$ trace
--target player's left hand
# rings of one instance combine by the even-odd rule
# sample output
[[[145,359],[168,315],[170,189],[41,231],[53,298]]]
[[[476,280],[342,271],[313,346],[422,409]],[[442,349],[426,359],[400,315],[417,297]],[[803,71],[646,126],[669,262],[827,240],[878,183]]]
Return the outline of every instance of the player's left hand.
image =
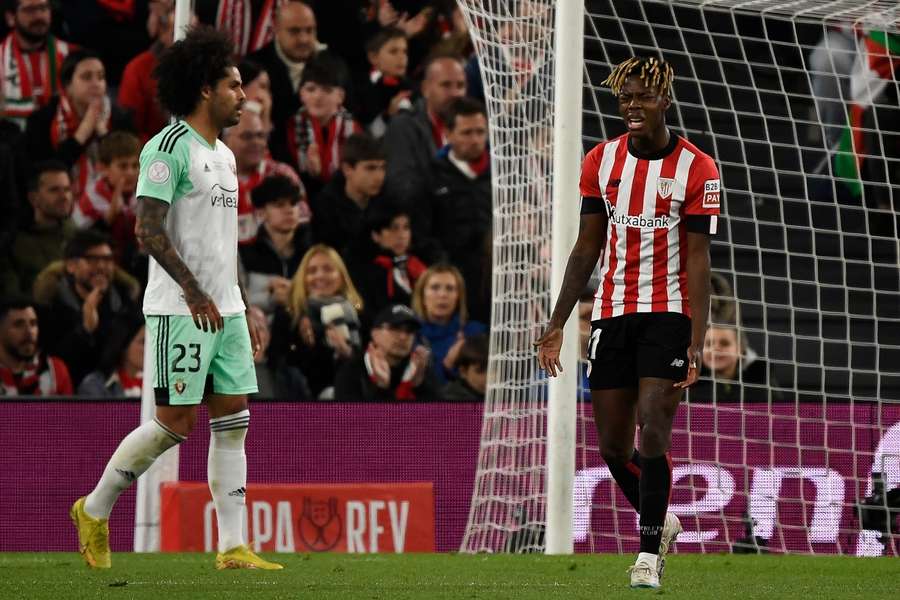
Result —
[[[547,371],[549,376],[554,377],[563,370],[560,360],[560,352],[563,340],[563,333],[561,328],[555,327],[550,327],[544,333],[534,344],[538,351],[538,361],[541,368]]]
[[[688,367],[688,372],[685,380],[674,384],[674,388],[686,389],[697,382],[699,375],[699,364],[702,354],[702,346],[692,346],[687,349]]]

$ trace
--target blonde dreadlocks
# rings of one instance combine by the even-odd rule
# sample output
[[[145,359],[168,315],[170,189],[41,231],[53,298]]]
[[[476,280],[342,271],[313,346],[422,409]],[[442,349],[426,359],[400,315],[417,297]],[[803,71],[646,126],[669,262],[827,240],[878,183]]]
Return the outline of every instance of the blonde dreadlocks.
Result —
[[[646,87],[656,89],[661,96],[671,97],[672,82],[674,77],[673,69],[666,61],[652,57],[646,58],[632,57],[614,67],[607,79],[603,81],[601,85],[608,85],[614,94],[618,95],[627,78],[632,75],[637,75]]]

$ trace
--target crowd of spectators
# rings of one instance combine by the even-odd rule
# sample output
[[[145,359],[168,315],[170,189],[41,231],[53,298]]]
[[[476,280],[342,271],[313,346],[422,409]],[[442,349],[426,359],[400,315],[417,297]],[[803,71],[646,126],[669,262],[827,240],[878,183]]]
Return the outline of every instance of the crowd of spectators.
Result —
[[[195,0],[193,21],[230,32],[247,99],[240,122],[221,134],[234,153],[239,180],[238,213],[241,273],[249,297],[248,317],[262,325],[264,351],[256,364],[261,396],[301,400],[480,400],[485,392],[491,269],[485,259],[491,228],[490,166],[485,106],[466,92],[475,64],[466,27],[455,2],[448,0],[335,0],[317,3],[292,0]],[[141,304],[149,260],[134,237],[140,147],[166,124],[170,116],[159,106],[153,71],[161,52],[174,43],[174,0],[139,2],[4,0],[0,40],[0,207],[5,215],[0,231],[0,365],[1,395],[139,396],[142,384],[144,331]]]

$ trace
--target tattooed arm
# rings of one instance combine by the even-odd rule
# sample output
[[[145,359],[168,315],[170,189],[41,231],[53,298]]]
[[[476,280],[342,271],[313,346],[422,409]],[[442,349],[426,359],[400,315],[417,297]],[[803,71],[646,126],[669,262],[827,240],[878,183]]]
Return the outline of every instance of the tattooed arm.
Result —
[[[165,221],[169,208],[169,204],[158,199],[142,196],[138,198],[137,219],[135,230],[138,239],[147,251],[183,290],[186,303],[190,309],[195,324],[199,329],[215,331],[223,327],[223,320],[214,302],[200,287],[195,277],[173,246],[165,229]]]

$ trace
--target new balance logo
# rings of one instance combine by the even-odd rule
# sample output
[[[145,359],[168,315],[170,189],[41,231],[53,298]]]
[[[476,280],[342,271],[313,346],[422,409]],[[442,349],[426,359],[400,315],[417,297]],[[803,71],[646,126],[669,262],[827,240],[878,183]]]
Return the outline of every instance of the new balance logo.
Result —
[[[121,469],[116,468],[115,471],[128,481],[131,482],[135,481],[137,478],[136,474],[132,471]]]
[[[684,365],[685,361],[682,359],[674,359],[670,365],[670,366],[677,367],[681,367]]]
[[[245,497],[246,493],[246,489],[245,487],[241,487],[228,493],[228,496],[237,497]]]

